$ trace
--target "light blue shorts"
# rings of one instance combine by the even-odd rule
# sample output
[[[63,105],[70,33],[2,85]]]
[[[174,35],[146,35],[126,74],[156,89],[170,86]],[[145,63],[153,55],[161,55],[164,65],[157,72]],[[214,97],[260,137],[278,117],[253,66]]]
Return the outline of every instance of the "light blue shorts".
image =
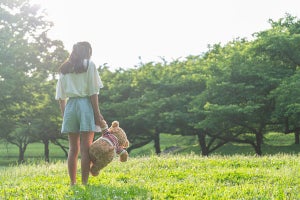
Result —
[[[95,132],[96,129],[94,119],[94,114],[91,102],[89,97],[81,97],[77,98],[69,98],[66,105],[64,113],[62,126],[61,133],[71,133],[90,132]]]

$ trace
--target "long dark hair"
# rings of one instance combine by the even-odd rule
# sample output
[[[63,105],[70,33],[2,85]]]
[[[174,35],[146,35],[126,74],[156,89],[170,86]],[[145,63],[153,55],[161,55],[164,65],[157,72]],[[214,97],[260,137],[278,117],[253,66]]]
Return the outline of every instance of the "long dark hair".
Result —
[[[87,71],[88,65],[89,60],[92,54],[92,50],[91,46],[89,42],[79,42],[73,45],[73,49],[69,57],[59,68],[59,72],[63,74],[72,73],[82,73]],[[87,59],[88,61],[86,67],[84,64],[84,59]]]

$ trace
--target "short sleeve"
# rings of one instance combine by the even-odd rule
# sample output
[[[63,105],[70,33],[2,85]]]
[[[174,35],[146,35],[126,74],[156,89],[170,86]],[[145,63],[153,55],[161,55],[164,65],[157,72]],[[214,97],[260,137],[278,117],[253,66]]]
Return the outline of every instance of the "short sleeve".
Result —
[[[94,63],[91,61],[90,60],[88,71],[88,95],[90,96],[95,94],[99,94],[100,87],[101,88],[103,88],[103,84],[102,82],[99,74]]]
[[[61,80],[63,77],[62,73],[61,75],[60,73],[59,78],[56,85],[56,92],[55,99],[58,100],[60,99],[63,100],[67,98],[63,87],[62,84],[62,80]]]

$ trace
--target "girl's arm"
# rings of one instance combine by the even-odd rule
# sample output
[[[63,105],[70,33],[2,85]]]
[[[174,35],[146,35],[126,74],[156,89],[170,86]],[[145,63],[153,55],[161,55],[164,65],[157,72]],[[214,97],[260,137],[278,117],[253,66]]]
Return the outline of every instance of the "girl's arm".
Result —
[[[95,121],[95,124],[101,127],[101,129],[106,129],[108,128],[103,116],[102,115],[99,109],[98,96],[99,95],[95,94],[91,96],[90,95],[91,103],[93,108]]]
[[[62,116],[63,118],[65,109],[66,101],[66,100],[59,99],[58,101],[59,103]]]

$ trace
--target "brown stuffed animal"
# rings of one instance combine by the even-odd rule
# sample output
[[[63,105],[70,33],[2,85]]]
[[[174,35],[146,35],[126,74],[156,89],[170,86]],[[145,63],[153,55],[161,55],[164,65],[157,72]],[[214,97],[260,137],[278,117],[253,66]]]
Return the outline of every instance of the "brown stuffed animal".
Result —
[[[127,138],[126,134],[123,129],[119,127],[119,123],[118,121],[114,121],[109,129],[106,129],[101,132],[103,132],[102,136],[92,143],[92,144],[89,149],[89,153],[90,157],[92,163],[90,171],[93,176],[97,176],[99,174],[100,170],[107,166],[113,159],[116,153],[120,156],[120,161],[122,162],[126,162],[128,158],[128,153],[125,149],[129,146],[129,142]],[[107,127],[107,125],[105,121],[106,126],[100,126],[103,127]]]

